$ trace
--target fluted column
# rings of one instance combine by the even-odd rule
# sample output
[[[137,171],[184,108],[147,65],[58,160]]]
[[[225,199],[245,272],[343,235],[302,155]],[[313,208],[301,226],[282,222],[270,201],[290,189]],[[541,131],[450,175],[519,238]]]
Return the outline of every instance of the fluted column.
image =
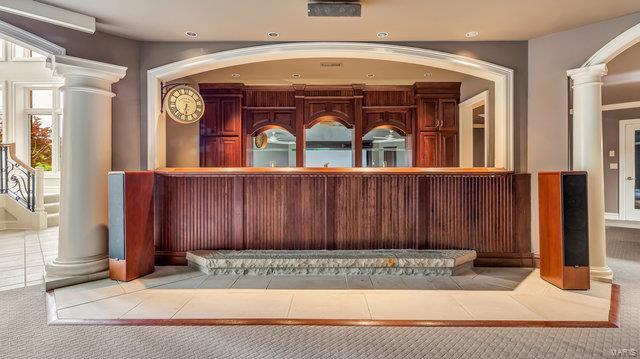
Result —
[[[613,273],[606,263],[606,250],[604,208],[604,184],[602,122],[602,76],[606,75],[607,69],[605,64],[600,64],[568,71],[568,75],[573,79],[573,170],[588,171],[588,203],[590,272],[593,279],[610,282],[613,277]]]
[[[61,89],[64,95],[62,158],[58,255],[56,259],[46,265],[47,289],[87,281],[106,276],[108,267],[108,188],[107,175],[111,168],[111,143],[112,99],[115,95],[111,90],[111,85],[125,76],[126,68],[118,66],[66,56],[56,56],[50,64],[56,75],[65,78],[65,84]]]

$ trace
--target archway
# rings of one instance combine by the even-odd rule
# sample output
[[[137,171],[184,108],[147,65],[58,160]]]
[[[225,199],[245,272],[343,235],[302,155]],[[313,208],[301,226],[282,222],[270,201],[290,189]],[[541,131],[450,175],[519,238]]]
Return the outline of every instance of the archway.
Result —
[[[607,63],[630,47],[640,42],[640,24],[637,24],[616,37],[601,48],[583,64],[580,68],[569,70],[567,74],[573,82],[573,97],[572,170],[588,171],[589,221],[589,243],[591,275],[594,279],[610,282],[614,276],[606,262],[605,214],[603,159],[602,146],[602,77],[607,74]]]
[[[458,55],[430,50],[410,47],[384,44],[340,42],[307,42],[305,43],[288,43],[250,47],[208,54],[172,63],[149,70],[147,74],[147,169],[153,169],[166,166],[165,129],[165,120],[160,110],[160,91],[161,83],[202,72],[232,66],[265,61],[304,58],[321,58],[336,57],[383,60],[408,63],[440,68],[474,76],[495,82],[495,166],[513,170],[514,147],[513,142],[513,70],[491,63]]]

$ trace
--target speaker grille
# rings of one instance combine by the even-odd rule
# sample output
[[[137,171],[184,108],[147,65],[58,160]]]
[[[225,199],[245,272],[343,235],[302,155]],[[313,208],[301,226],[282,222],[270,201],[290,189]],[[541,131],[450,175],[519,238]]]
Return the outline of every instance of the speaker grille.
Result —
[[[109,173],[108,180],[108,202],[109,224],[109,258],[122,260],[126,259],[125,254],[125,215],[124,200],[125,196],[124,189],[124,172]]]
[[[587,197],[587,178],[586,174],[562,174],[562,196],[563,220],[564,226],[563,233],[563,245],[564,261],[566,266],[589,266],[588,208]]]

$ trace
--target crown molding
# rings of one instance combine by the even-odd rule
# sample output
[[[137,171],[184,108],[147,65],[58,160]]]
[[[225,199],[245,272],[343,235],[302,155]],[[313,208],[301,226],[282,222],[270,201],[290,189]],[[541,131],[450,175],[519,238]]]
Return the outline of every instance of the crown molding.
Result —
[[[96,18],[47,4],[30,0],[0,0],[0,10],[12,14],[56,25],[91,34],[95,33],[96,27]]]
[[[49,57],[60,55],[65,55],[66,51],[65,49],[45,39],[10,24],[0,20],[0,38],[18,45],[43,54]]]

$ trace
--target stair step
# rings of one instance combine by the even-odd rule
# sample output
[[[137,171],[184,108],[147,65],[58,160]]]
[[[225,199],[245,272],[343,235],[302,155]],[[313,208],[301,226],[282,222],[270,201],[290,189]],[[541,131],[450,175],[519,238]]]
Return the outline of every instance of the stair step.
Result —
[[[390,275],[417,275],[450,276],[469,269],[473,267],[473,261],[477,255],[474,250],[342,250],[330,251],[296,250],[249,250],[245,251],[211,250],[187,251],[186,258],[189,265],[209,274],[292,275],[377,275],[381,274]]]
[[[44,202],[45,204],[50,203],[55,203],[59,202],[60,193],[45,193],[44,198]]]
[[[59,215],[58,213],[54,213],[52,214],[47,214],[47,227],[54,227],[59,225]]]
[[[59,213],[59,202],[54,202],[56,203],[45,203],[44,207],[47,214],[55,214]]]

